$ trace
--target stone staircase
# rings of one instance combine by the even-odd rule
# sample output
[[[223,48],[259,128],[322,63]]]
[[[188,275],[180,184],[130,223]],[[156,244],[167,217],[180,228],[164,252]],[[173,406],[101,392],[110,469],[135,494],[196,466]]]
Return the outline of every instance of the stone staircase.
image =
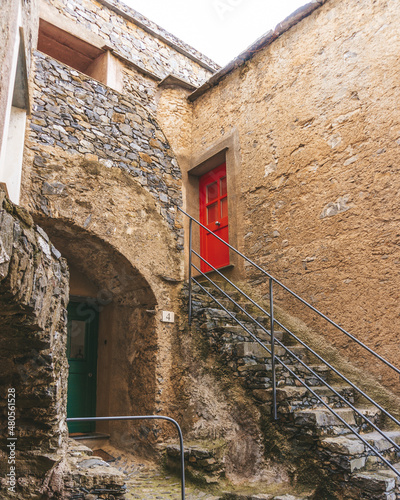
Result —
[[[313,457],[330,486],[330,493],[316,493],[315,499],[334,498],[400,500],[399,482],[395,473],[382,462],[352,431],[359,432],[363,439],[380,452],[396,469],[400,470],[399,453],[376,429],[361,417],[366,416],[371,423],[383,430],[385,423],[385,418],[378,409],[366,400],[361,398],[355,390],[301,345],[297,343],[285,332],[275,332],[276,339],[289,349],[297,358],[288,353],[284,347],[276,345],[275,354],[286,366],[276,363],[277,403],[278,420],[274,425],[287,436],[294,445],[308,451]],[[247,387],[256,402],[267,414],[271,415],[272,405],[272,367],[270,354],[261,346],[225,311],[195,285],[193,289],[193,327],[202,331],[210,346],[222,361],[229,366],[234,377]],[[220,292],[202,283],[245,327],[270,348],[270,335],[253,323]],[[394,442],[400,445],[400,430],[389,430],[384,433]],[[269,319],[258,316],[254,317],[265,329],[269,328]],[[240,303],[240,293],[233,292],[229,295]],[[340,418],[336,417],[325,405],[333,409]],[[256,314],[252,307],[241,306]],[[303,386],[296,376],[306,384],[310,390]],[[348,406],[347,402],[354,406],[358,413]],[[325,380],[337,394],[325,385]],[[304,367],[301,362],[305,363],[313,372]]]

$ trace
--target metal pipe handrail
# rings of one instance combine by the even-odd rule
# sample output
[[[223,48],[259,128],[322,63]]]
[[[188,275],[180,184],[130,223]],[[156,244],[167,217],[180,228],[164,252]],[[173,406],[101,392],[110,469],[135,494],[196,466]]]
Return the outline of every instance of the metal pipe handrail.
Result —
[[[356,431],[326,403],[323,400],[318,394],[314,391],[294,372],[277,356],[274,358],[293,376],[336,417],[340,421],[377,456],[400,478],[400,472],[387,460],[367,441]],[[208,295],[227,313],[265,349],[271,355],[271,351],[246,327],[232,314],[209,292],[194,278],[191,279]],[[334,392],[346,402],[350,406],[352,405],[333,389],[321,378],[305,365],[306,368],[308,369],[322,381]],[[396,443],[382,433],[379,428],[376,428],[383,437],[393,444],[397,448],[399,448]],[[360,414],[363,418],[369,422],[372,426],[377,427],[364,416]]]
[[[275,278],[257,264],[234,247],[225,241],[179,207],[177,206],[178,210],[194,222],[216,238],[262,273],[310,309],[347,336],[393,370],[400,375],[400,370],[391,363],[370,348],[343,328],[306,301]]]
[[[348,406],[360,416],[364,421],[370,425],[386,440],[393,445],[396,449],[400,451],[400,446],[383,432],[383,431],[372,422],[355,407],[345,398],[339,393],[326,381],[299,358],[286,346],[276,338],[276,342],[291,356],[305,368],[337,396]],[[272,367],[271,367],[273,378],[272,386],[273,388],[273,407],[274,419],[277,420],[276,389],[276,383],[274,375],[275,371],[274,361],[276,357],[273,348],[273,344],[271,341],[271,350],[267,352],[271,353]],[[258,326],[262,328],[264,332],[269,333],[263,326],[248,313],[233,299],[216,284],[210,278],[200,271],[213,285],[238,307]],[[210,292],[209,294],[218,305],[227,311],[227,310]],[[266,349],[265,345],[260,340],[260,344],[265,349]],[[288,369],[287,365],[281,362],[285,369]],[[255,334],[253,338],[257,338]],[[197,269],[196,266],[192,265]]]
[[[369,396],[365,392],[352,382],[332,365],[316,352],[281,323],[275,319],[272,321],[282,328],[293,338],[297,341],[311,353],[344,381],[348,384],[384,414],[397,425],[400,426],[400,421]],[[230,300],[259,327],[266,333],[271,336],[271,333],[231,297],[205,274],[193,264],[191,264],[195,269],[207,279],[222,293]],[[237,291],[241,292],[244,297],[250,300],[252,304],[265,313],[270,318],[271,315],[264,310],[260,305],[243,292],[224,275],[196,252],[193,249],[192,252],[216,272],[227,282],[234,287]],[[274,398],[274,418],[277,419],[276,410],[276,394],[274,390],[273,400]],[[273,377],[272,385],[275,387],[275,377]],[[283,347],[286,347],[278,340],[277,342]],[[274,359],[273,353],[271,353],[272,359]]]
[[[201,256],[196,251],[192,249],[192,253],[207,264],[210,267],[230,285],[243,296],[248,300],[270,319],[270,313],[267,311],[250,297],[242,290],[230,280],[222,273],[216,268],[209,263]],[[191,265],[191,261],[190,259],[190,263]],[[191,273],[189,273],[190,275],[191,277]]]
[[[298,337],[290,330],[284,326],[281,322],[274,318],[275,323],[282,328],[292,337],[323,363],[331,370],[354,389],[363,397],[371,403],[397,425],[400,426],[400,421],[373,399],[338,370]],[[192,265],[195,269],[212,283],[214,287],[218,289],[223,294],[251,320],[266,333],[271,336],[271,333],[260,323],[228,294],[214,282],[204,273],[193,264]],[[202,257],[194,250],[191,251],[216,272],[228,283],[234,286],[239,291],[238,287],[234,284],[211,264]],[[265,311],[262,307],[244,293],[242,291],[242,295],[247,298],[270,318],[271,315]],[[276,395],[274,390],[274,397],[275,409],[276,407]],[[273,377],[272,385],[275,387],[275,377]],[[276,341],[283,347],[286,346],[279,341]],[[276,420],[276,411],[274,408],[274,417]],[[273,353],[271,353],[272,359],[274,359]]]
[[[192,280],[209,296],[264,349],[271,355],[272,366],[273,412],[274,418],[277,419],[275,364],[276,360],[303,385],[324,406],[355,435],[400,478],[400,473],[385,458],[342,418],[276,355],[274,351],[276,343],[282,347],[288,355],[292,357],[343,402],[357,415],[361,418],[361,422],[367,423],[398,451],[400,446],[388,436],[376,425],[371,421],[309,366],[305,363],[278,339],[275,339],[274,330],[275,323],[281,327],[309,351],[344,380],[360,394],[399,426],[400,422],[320,356],[283,325],[274,318],[273,289],[273,283],[275,283],[286,291],[333,326],[346,335],[394,371],[400,375],[400,370],[349,333],[292,291],[231,245],[215,234],[205,226],[178,207],[181,212],[189,218],[190,245],[189,256],[189,300],[190,304],[189,321],[191,321],[191,308]],[[192,225],[193,221],[228,247],[269,278],[269,289],[270,309],[269,313],[234,284],[192,248]],[[195,255],[232,286],[269,318],[270,322],[270,332],[221,288],[208,276],[192,263],[192,255]],[[192,276],[192,267],[205,278],[220,292],[226,297],[256,325],[271,337],[271,351],[263,343],[207,290]]]
[[[66,419],[67,422],[99,421],[105,421],[128,420],[163,420],[168,421],[174,424],[178,432],[180,444],[181,472],[181,500],[185,500],[185,475],[184,456],[184,452],[183,437],[181,429],[179,425],[175,420],[170,417],[166,416],[160,416],[150,415],[148,416],[125,416],[91,417],[71,417]]]

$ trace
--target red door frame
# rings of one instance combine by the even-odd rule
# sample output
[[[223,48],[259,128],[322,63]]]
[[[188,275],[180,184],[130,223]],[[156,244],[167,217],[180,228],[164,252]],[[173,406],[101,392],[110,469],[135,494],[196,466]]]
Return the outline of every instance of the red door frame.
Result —
[[[228,199],[226,169],[226,163],[223,163],[200,177],[199,184],[200,216],[200,222],[212,232],[227,242],[229,242],[228,211]],[[200,255],[216,268],[221,268],[230,264],[229,257],[229,248],[211,234],[202,228],[200,231]],[[200,268],[203,273],[213,269],[202,261]]]

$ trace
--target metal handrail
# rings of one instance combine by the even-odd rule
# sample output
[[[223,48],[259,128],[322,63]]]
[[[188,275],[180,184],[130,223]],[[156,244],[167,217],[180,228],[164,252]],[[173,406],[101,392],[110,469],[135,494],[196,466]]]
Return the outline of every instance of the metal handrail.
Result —
[[[398,476],[400,477],[400,472],[386,459],[369,443],[339,415],[314,391],[294,372],[281,360],[279,356],[275,356],[275,359],[312,394],[337,418],[355,435]],[[398,449],[400,449],[398,445],[386,435],[354,407],[342,396],[325,382],[319,375],[314,372],[311,368],[304,364],[305,367],[331,390],[345,402],[381,434],[384,438]],[[271,350],[266,347],[260,340],[227,309],[209,292],[194,278],[191,279],[208,295],[229,315],[270,354],[272,354]],[[301,362],[294,354],[289,351],[297,360]]]
[[[184,456],[184,452],[183,437],[181,429],[179,425],[175,420],[170,417],[166,416],[159,416],[151,415],[149,416],[125,416],[91,417],[71,417],[66,419],[67,422],[101,421],[131,420],[155,420],[155,419],[168,421],[174,424],[178,432],[180,444],[181,480],[181,500],[185,500],[185,475]]]
[[[275,355],[275,360],[277,361],[294,377],[323,405],[339,420],[380,459],[400,478],[400,472],[386,459],[382,456],[380,452],[369,443],[339,415],[314,391],[294,372],[280,359],[280,357]],[[340,398],[350,407],[355,411],[368,423],[373,427],[389,442],[398,449],[400,449],[399,445],[386,435],[366,417],[359,412],[354,406],[335,390],[325,381],[309,367],[303,363],[299,358],[292,353],[282,344],[281,344],[286,350],[288,352],[299,361],[315,376],[321,381],[336,395]],[[191,279],[209,296],[256,341],[270,354],[272,355],[272,351],[265,346],[262,342],[226,308],[205,288],[194,278]]]
[[[346,377],[332,365],[286,327],[280,322],[273,318],[273,322],[271,324],[275,323],[291,336],[320,361],[322,362],[345,382],[348,384],[384,414],[397,425],[400,426],[400,421],[389,412],[386,410],[361,389]],[[191,251],[209,266],[214,271],[228,283],[232,286],[261,311],[266,314],[269,319],[271,316],[265,309],[252,299],[217,269],[208,262],[195,251]],[[195,269],[206,278],[213,283],[212,284],[230,300],[259,327],[263,329],[265,333],[271,336],[271,339],[275,336],[271,333],[243,308],[223,290],[216,285],[206,274],[200,271],[197,267],[192,264]],[[274,394],[274,418],[277,419],[276,410],[276,394]],[[275,377],[273,376],[272,386],[276,388]],[[278,339],[277,341],[282,347],[287,348]],[[272,295],[270,289],[270,298]],[[275,357],[271,354],[272,359]]]
[[[286,346],[282,342],[277,339],[276,338],[274,344],[276,343],[282,347],[291,356],[328,388],[362,418],[372,427],[385,439],[393,445],[396,449],[400,451],[400,446],[390,438],[384,434],[384,432],[372,422],[338,392],[326,381],[315,372],[299,358]],[[216,289],[224,295],[237,307],[248,316],[248,318],[266,333],[272,336],[265,327],[261,324],[249,313],[243,308],[232,298],[214,282],[211,278],[201,271],[196,266],[192,266],[198,271],[209,281],[211,282]],[[273,350],[273,345],[271,342],[271,350],[267,352],[271,353],[271,360],[275,360],[276,357]],[[226,310],[222,304],[214,298],[212,294],[209,294],[217,304]],[[276,389],[275,377],[273,376],[273,380],[272,385],[276,396],[275,387]],[[274,376],[275,369],[273,362],[271,367],[272,371],[272,375]],[[274,417],[276,420],[276,406],[275,404],[274,413]],[[194,279],[195,283],[199,285],[204,291],[205,289]],[[260,345],[265,349],[265,345],[260,341]],[[280,363],[287,369],[289,368],[282,362]],[[254,339],[257,336],[252,335]]]
[[[192,221],[212,235],[229,248],[245,260],[275,283],[281,287],[295,298],[298,300],[333,326],[339,330],[358,344],[397,373],[400,375],[400,370],[391,363],[370,348],[343,328],[306,301],[275,278],[253,261],[231,245],[225,241],[179,207],[177,206],[178,210],[186,216]]]
[[[389,443],[396,449],[400,451],[400,446],[387,435],[338,392],[327,382],[315,372],[278,339],[274,336],[274,324],[278,325],[335,373],[395,423],[400,426],[400,421],[383,408],[369,396],[312,349],[287,328],[274,318],[273,289],[273,282],[280,286],[298,300],[364,348],[391,369],[400,375],[400,370],[349,333],[292,291],[243,254],[184,211],[180,207],[176,207],[189,218],[189,325],[192,318],[192,281],[197,285],[208,295],[237,323],[259,344],[271,355],[272,367],[273,416],[277,420],[276,382],[275,367],[275,361],[279,362],[294,377],[321,403],[354,434],[400,478],[400,472],[354,429],[343,419],[275,354],[275,342],[279,345],[291,356],[330,390],[334,394],[375,430]],[[192,248],[192,225],[193,221],[260,271],[269,278],[269,289],[270,311],[269,313]],[[208,276],[192,263],[192,254],[197,257],[214,271],[269,318],[270,324],[270,332]],[[256,325],[271,337],[271,351],[266,347],[263,342],[244,325],[205,288],[192,276],[192,267],[205,278],[221,293],[227,298]]]

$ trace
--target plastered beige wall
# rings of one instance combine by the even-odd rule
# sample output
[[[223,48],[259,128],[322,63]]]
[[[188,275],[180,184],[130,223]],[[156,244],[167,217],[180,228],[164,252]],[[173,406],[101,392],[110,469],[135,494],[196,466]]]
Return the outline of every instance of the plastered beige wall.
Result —
[[[399,276],[400,256],[398,214],[399,210],[400,90],[398,83],[400,43],[398,32],[400,13],[397,2],[364,0],[349,2],[331,0],[230,74],[194,102],[191,153],[192,159],[200,157],[205,151],[222,142],[227,135],[237,133],[240,164],[236,171],[236,187],[239,191],[232,216],[240,221],[238,247],[292,289],[396,365],[400,355],[397,331],[399,327]],[[315,323],[313,324],[329,337],[329,342],[346,348],[346,354],[357,354],[359,364],[379,372],[378,366],[358,351],[353,350],[344,338]],[[263,293],[267,292],[256,276],[249,273],[249,286]],[[289,302],[289,311],[301,315],[302,311]]]

